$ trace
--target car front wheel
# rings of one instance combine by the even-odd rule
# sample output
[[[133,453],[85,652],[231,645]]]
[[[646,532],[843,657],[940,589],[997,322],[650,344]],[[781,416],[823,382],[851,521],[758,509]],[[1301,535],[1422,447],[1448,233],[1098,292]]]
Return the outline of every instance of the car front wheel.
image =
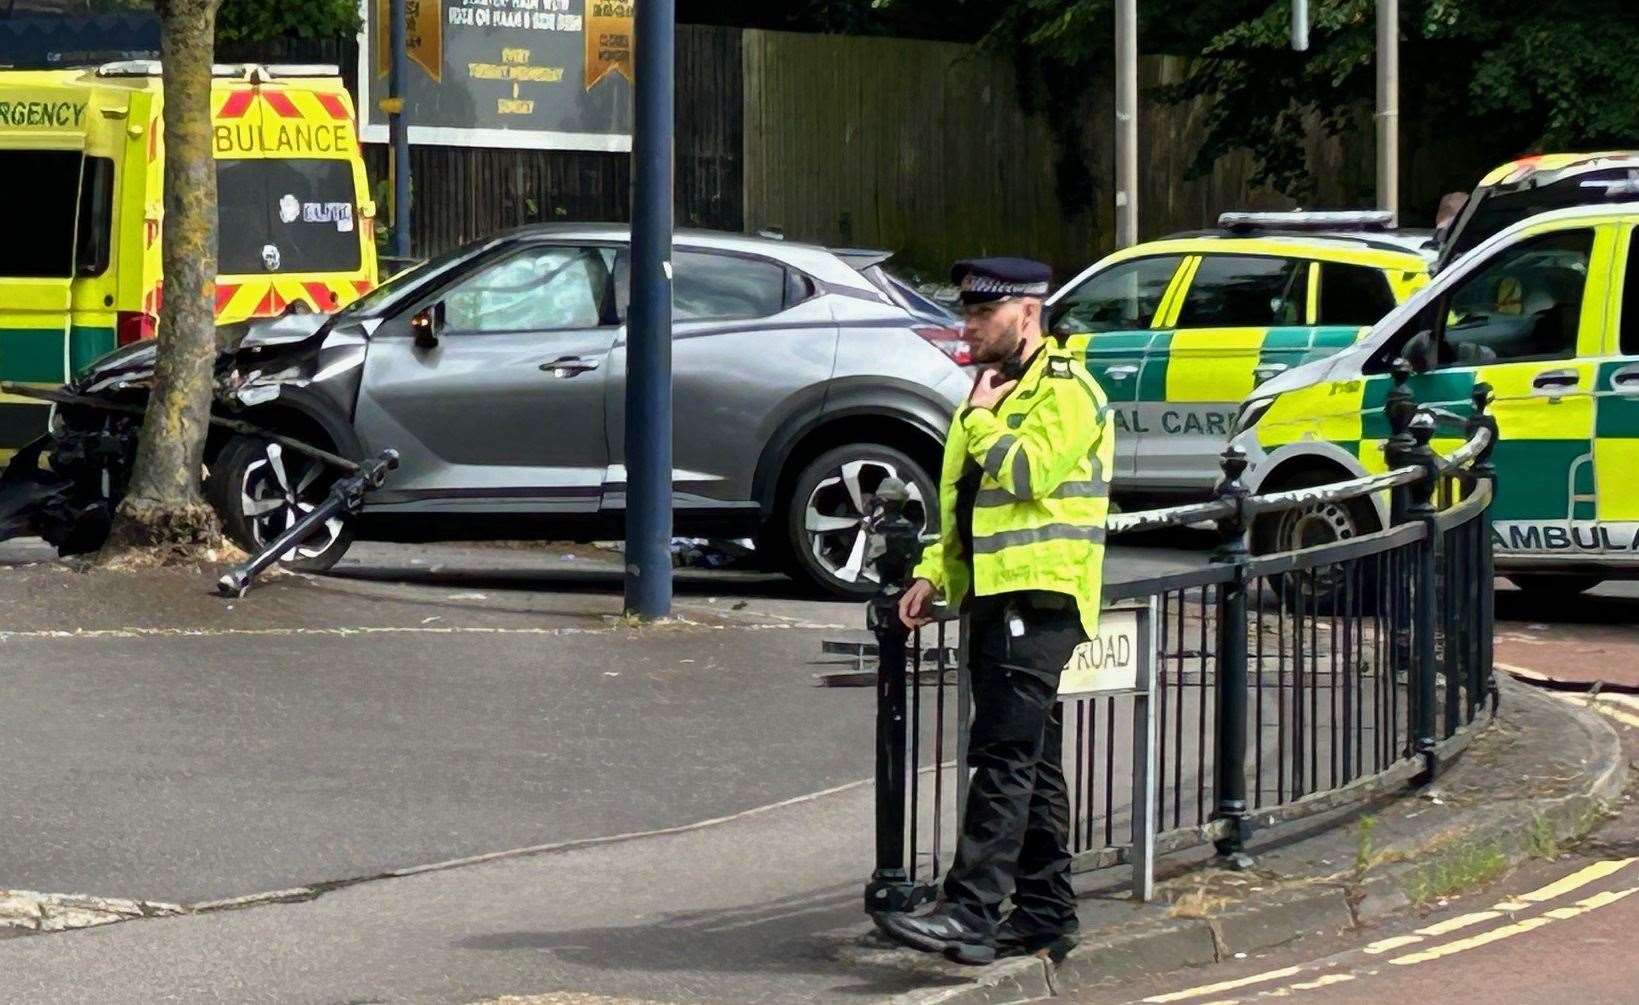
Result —
[[[786,533],[793,559],[794,571],[833,595],[849,599],[869,598],[878,588],[878,578],[867,549],[868,541],[864,520],[874,506],[876,490],[889,478],[904,482],[910,496],[905,515],[922,531],[936,531],[938,518],[937,486],[923,466],[899,450],[882,445],[856,444],[830,450],[810,462],[801,472],[786,503]]]
[[[241,548],[255,555],[324,501],[338,473],[322,462],[260,437],[238,436],[226,444],[211,467],[209,494],[228,534]],[[334,566],[350,546],[352,535],[343,518],[327,520],[314,534],[279,558],[285,567],[301,571],[322,572]]]

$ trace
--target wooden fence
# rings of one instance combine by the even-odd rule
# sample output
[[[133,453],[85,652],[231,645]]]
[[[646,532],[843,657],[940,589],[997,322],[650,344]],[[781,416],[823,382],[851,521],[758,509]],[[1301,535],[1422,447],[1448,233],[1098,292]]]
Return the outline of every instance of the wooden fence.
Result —
[[[678,224],[740,231],[777,227],[792,239],[893,249],[902,265],[935,275],[956,257],[1013,252],[1044,258],[1063,276],[1110,250],[1113,243],[1113,79],[1078,106],[1050,112],[1079,120],[1095,192],[1091,209],[1066,211],[1055,187],[1055,143],[1046,118],[1022,110],[1012,61],[973,46],[903,39],[813,35],[685,25],[678,30],[676,198]],[[433,254],[508,227],[539,221],[627,220],[630,176],[626,154],[417,146],[412,152],[416,203],[413,243],[417,255]],[[1183,175],[1204,132],[1204,107],[1167,105],[1153,98],[1154,87],[1181,79],[1187,64],[1176,57],[1146,57],[1141,64],[1140,224],[1143,237],[1208,226],[1225,209],[1287,207],[1290,201],[1250,185],[1247,157],[1226,157],[1208,178],[1186,181]],[[1317,136],[1308,141],[1326,206],[1348,205],[1371,188],[1370,138]],[[372,179],[386,179],[386,149],[375,146],[366,152]]]

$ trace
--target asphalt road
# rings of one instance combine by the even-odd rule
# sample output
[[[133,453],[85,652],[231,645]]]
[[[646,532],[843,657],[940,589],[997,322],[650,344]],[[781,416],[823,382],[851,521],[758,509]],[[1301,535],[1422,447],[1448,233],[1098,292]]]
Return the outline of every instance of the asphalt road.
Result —
[[[1114,990],[1072,995],[1067,999],[1085,1005],[1244,1005],[1276,999],[1339,1005],[1377,1005],[1384,1002],[1463,1003],[1467,1005],[1538,1005],[1549,1001],[1585,1005],[1629,1005],[1639,999],[1639,956],[1630,951],[1639,911],[1639,812],[1629,796],[1620,815],[1576,848],[1548,861],[1532,861],[1501,881],[1431,905],[1425,912],[1363,931],[1303,941],[1292,947],[1209,968],[1182,972]],[[1639,702],[1624,696],[1606,696],[1599,706],[1617,725],[1630,759],[1639,754]]]
[[[0,559],[0,790],[6,794],[8,827],[0,847],[0,887],[189,903],[364,876],[464,856],[690,824],[867,778],[872,774],[872,690],[814,686],[822,638],[863,636],[860,608],[813,598],[783,579],[732,573],[688,573],[680,580],[678,614],[695,623],[637,631],[619,626],[619,568],[608,557],[585,549],[361,548],[334,577],[279,577],[232,605],[212,596],[201,576],[74,574],[34,561],[50,557],[41,547],[13,543]],[[1189,553],[1115,557],[1112,575],[1135,575],[1199,561]]]

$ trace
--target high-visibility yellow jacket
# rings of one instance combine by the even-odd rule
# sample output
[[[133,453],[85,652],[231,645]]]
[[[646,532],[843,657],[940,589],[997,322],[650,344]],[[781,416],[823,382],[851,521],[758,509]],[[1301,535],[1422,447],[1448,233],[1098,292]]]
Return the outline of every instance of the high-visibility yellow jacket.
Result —
[[[1110,474],[1114,461],[1114,435],[1105,395],[1075,355],[1050,338],[1031,360],[1014,390],[992,410],[968,407],[957,413],[946,441],[940,488],[941,536],[926,551],[914,574],[933,583],[949,605],[958,606],[971,590],[977,596],[1032,590],[1059,592],[1075,598],[1087,635],[1097,634]],[[963,478],[978,470],[977,492],[961,492]],[[971,509],[971,543],[963,531]]]

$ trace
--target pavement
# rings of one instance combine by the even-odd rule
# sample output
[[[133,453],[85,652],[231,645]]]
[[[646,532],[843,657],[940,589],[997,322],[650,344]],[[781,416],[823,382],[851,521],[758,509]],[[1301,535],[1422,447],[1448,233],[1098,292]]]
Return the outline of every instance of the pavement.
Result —
[[[814,687],[819,639],[859,634],[859,608],[814,599],[777,580],[717,573],[681,577],[677,624],[636,630],[619,623],[618,566],[594,553],[361,547],[333,577],[280,577],[234,604],[209,596],[207,576],[66,572],[27,545],[1,545],[0,775],[9,796],[7,841],[0,842],[0,888],[143,900],[125,913],[175,915],[0,942],[4,995],[15,1000],[90,1001],[472,1002],[519,994],[547,1001],[784,1001],[985,1000],[1019,976],[988,977],[882,945],[861,916],[860,895],[870,864],[871,691]],[[1345,912],[1359,821],[1346,813],[1260,835],[1258,879],[1201,873],[1199,858],[1176,856],[1163,905],[1139,908],[1116,896],[1119,876],[1079,876],[1084,922],[1130,941],[1099,961],[1134,960],[1130,976],[1163,969],[1130,940],[1138,933],[1175,928],[1164,963],[1212,962],[1244,932],[1288,931],[1304,911]],[[1453,798],[1374,807],[1381,850],[1450,845],[1457,817],[1496,804],[1498,780],[1535,777],[1530,799],[1564,802],[1599,773],[1593,714],[1524,694],[1441,785]],[[65,900],[0,896],[0,916],[32,928],[113,919]],[[1113,555],[1111,579],[1195,564],[1199,553],[1147,549]],[[1221,919],[1254,900],[1265,920],[1238,927]],[[1483,822],[1529,834],[1530,815]],[[1526,736],[1563,739],[1546,761]],[[242,910],[210,901],[249,896]],[[1405,908],[1384,887],[1383,910]],[[1319,909],[1304,890],[1324,885]],[[1541,806],[1514,799],[1516,816]],[[1266,913],[1289,902],[1298,915]]]

